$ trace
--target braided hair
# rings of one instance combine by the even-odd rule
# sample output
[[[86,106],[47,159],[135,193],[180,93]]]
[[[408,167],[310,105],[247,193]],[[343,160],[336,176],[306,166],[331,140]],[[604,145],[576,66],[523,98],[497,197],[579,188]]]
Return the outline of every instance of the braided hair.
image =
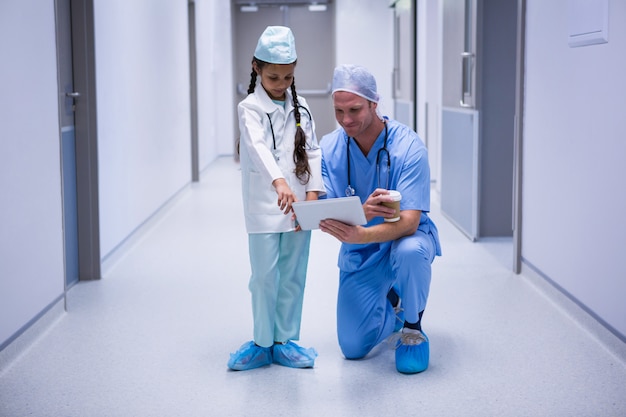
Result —
[[[308,183],[311,175],[311,171],[308,161],[308,156],[306,152],[306,136],[301,126],[301,114],[299,109],[300,107],[295,85],[295,76],[291,85],[291,90],[293,98],[293,103],[296,126],[296,131],[294,139],[294,145],[293,160],[295,164],[294,172],[301,183],[304,184]],[[253,60],[253,70],[252,68],[250,83],[247,92],[248,94],[252,94],[255,90],[257,78],[257,74],[254,68],[254,63],[260,71],[267,63],[254,57]]]

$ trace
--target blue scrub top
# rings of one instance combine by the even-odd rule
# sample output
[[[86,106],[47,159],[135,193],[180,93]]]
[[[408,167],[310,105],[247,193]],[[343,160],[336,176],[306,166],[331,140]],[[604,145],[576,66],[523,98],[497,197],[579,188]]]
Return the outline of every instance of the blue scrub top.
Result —
[[[419,230],[433,234],[437,247],[437,255],[441,254],[436,228],[428,216],[430,209],[430,172],[427,149],[417,133],[406,126],[393,120],[387,120],[387,148],[390,159],[390,171],[387,170],[387,156],[385,152],[380,152],[377,171],[377,156],[384,145],[386,132],[384,128],[366,157],[354,140],[350,138],[350,184],[363,203],[376,188],[386,188],[399,191],[402,195],[401,210],[422,210]],[[324,136],[320,142],[322,153],[322,173],[326,190],[326,198],[334,198],[345,197],[348,184],[348,153],[347,146],[348,138],[343,128],[339,128]],[[339,268],[346,271],[362,269],[379,262],[381,257],[386,255],[392,242],[366,244],[342,244],[339,259]],[[375,217],[366,226],[380,224],[385,220],[381,217]]]

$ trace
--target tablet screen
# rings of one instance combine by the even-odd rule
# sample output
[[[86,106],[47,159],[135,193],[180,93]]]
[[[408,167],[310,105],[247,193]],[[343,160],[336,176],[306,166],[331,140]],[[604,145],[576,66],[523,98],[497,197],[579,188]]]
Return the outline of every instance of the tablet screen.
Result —
[[[352,225],[362,225],[367,223],[360,200],[358,196],[335,198],[296,202],[292,205],[302,230],[307,230],[318,229],[321,220],[328,219],[334,219]]]

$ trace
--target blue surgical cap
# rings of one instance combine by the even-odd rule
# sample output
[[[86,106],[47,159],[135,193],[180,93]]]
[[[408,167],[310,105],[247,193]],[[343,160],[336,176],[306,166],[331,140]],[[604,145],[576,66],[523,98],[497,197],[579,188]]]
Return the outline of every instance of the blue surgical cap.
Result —
[[[378,103],[379,97],[375,78],[366,68],[356,65],[342,65],[335,68],[332,85],[332,94],[338,91],[343,91],[352,93],[362,97],[374,103]]]
[[[255,52],[254,57],[262,61],[273,64],[290,64],[295,62],[297,58],[295,44],[295,40],[291,30],[287,27],[281,26],[268,26],[259,38]]]

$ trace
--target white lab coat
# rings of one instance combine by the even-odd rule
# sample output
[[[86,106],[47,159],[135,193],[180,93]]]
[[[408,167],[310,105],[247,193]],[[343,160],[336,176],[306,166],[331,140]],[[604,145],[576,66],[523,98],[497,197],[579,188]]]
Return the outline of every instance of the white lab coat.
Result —
[[[247,233],[276,233],[292,231],[296,228],[291,214],[285,215],[278,206],[278,197],[272,183],[277,177],[285,179],[299,201],[305,200],[307,191],[325,192],[321,172],[321,153],[315,133],[315,125],[310,115],[308,104],[303,97],[298,96],[301,116],[301,124],[306,136],[306,146],[309,164],[312,174],[307,184],[302,184],[294,174],[295,164],[293,160],[294,140],[296,128],[291,90],[287,89],[285,108],[274,103],[265,91],[259,81],[254,91],[238,104],[238,111],[240,138],[240,162],[241,166],[243,203]],[[274,132],[275,150],[272,135],[272,127]]]

